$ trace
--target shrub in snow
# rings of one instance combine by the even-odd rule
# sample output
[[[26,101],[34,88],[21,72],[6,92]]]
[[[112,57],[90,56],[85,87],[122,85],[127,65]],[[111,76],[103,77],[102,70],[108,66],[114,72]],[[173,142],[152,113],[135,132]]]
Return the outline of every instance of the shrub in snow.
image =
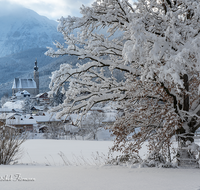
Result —
[[[145,158],[141,164],[142,167],[146,167],[144,166],[151,167],[162,167],[167,168],[176,167],[176,165],[166,161],[164,157],[163,158],[162,154],[155,152],[150,154],[149,154],[146,159]]]
[[[12,128],[5,126],[1,126],[0,129],[0,164],[5,165],[9,165],[7,164],[13,163],[19,159],[22,153],[20,147],[23,142],[27,139],[27,135],[26,133],[22,133],[18,130],[14,128]]]
[[[81,9],[82,18],[70,17],[60,19],[58,29],[63,35],[66,45],[56,42],[57,51],[50,48],[46,54],[50,56],[55,57],[66,54],[75,55],[80,59],[90,60],[87,63],[82,65],[77,63],[77,67],[73,68],[70,64],[62,64],[59,70],[52,73],[49,96],[57,93],[60,89],[66,98],[63,103],[52,109],[52,111],[58,112],[57,116],[60,117],[75,112],[85,114],[96,104],[100,102],[111,101],[118,103],[119,109],[123,112],[122,117],[119,117],[112,130],[116,138],[115,145],[112,150],[122,151],[125,155],[128,152],[138,152],[144,142],[148,140],[150,153],[159,152],[167,159],[171,138],[176,134],[180,143],[180,147],[186,147],[186,141],[194,141],[193,135],[200,125],[200,115],[199,88],[200,80],[199,76],[200,66],[200,27],[199,23],[200,13],[200,5],[198,0],[170,0],[164,1],[150,0],[139,0],[133,4],[130,3],[126,0],[96,0],[90,7],[82,6]],[[116,69],[124,73],[124,80],[119,81],[113,73]],[[69,81],[69,89],[65,89],[65,84]],[[126,139],[132,134],[132,141]],[[102,32],[101,28],[107,29],[106,33]],[[105,74],[109,70],[111,76]],[[140,131],[136,131],[139,127]]]
[[[156,152],[152,153],[147,157],[147,159],[145,160],[145,164],[149,166],[149,167],[153,167],[157,166],[161,164],[165,164],[166,161],[165,161],[164,157],[160,154]]]
[[[138,164],[142,163],[142,160],[138,154],[124,154],[126,155],[121,155],[117,156],[114,158],[108,159],[107,163],[105,164],[120,165],[131,165]]]
[[[194,142],[192,143],[189,141],[186,142],[187,146],[188,147],[183,147],[179,149],[178,149],[176,157],[177,157],[177,162],[179,166],[188,166],[199,167],[200,153],[200,149],[199,145],[195,144]]]
[[[64,164],[64,165],[69,166],[79,166],[88,165],[92,166],[90,165],[95,165],[99,166],[103,165],[108,162],[107,161],[106,155],[102,154],[99,154],[98,150],[96,153],[92,153],[91,158],[91,160],[86,158],[82,155],[83,156],[77,156],[73,155],[73,160],[68,159],[63,152],[59,152],[58,154],[61,158]]]

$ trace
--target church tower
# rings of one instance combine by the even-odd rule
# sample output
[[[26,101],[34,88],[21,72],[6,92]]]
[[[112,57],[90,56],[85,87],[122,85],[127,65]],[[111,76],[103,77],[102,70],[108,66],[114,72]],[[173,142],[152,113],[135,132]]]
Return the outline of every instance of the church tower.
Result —
[[[36,90],[36,95],[39,94],[39,75],[37,63],[37,59],[36,58],[34,69],[34,80],[36,84],[37,89]]]

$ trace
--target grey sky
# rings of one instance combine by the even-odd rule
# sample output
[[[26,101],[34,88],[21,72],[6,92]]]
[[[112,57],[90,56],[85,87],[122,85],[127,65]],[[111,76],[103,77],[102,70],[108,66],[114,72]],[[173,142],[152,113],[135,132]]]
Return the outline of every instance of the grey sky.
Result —
[[[0,0],[1,3],[9,4],[7,3],[15,4],[19,4],[25,7],[33,10],[39,14],[47,17],[50,19],[56,20],[60,18],[62,16],[67,17],[68,15],[75,16],[80,16],[80,11],[79,11],[82,4],[87,5],[91,5],[91,4],[94,0],[51,0]]]

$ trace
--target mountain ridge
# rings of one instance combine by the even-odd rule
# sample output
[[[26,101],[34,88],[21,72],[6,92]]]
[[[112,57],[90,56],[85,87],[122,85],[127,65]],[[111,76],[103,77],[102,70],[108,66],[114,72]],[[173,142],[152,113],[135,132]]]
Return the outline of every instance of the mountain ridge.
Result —
[[[12,91],[12,83],[15,78],[20,78],[29,77],[33,78],[33,70],[35,59],[37,58],[39,67],[39,71],[44,71],[40,73],[41,78],[40,82],[41,84],[41,91],[48,91],[48,84],[50,81],[49,77],[53,70],[59,69],[59,64],[54,64],[49,71],[48,65],[53,63],[59,61],[59,59],[52,58],[43,54],[47,51],[47,46],[54,47],[53,42],[56,40],[60,41],[61,43],[64,42],[62,35],[57,31],[57,27],[58,23],[45,17],[38,14],[32,10],[23,7],[15,4],[11,4],[4,1],[0,3],[0,67],[0,97],[6,94],[11,95]],[[47,71],[41,68],[45,67]]]
[[[62,41],[63,39],[61,34],[57,32],[57,27],[58,23],[56,21],[50,20],[44,16],[41,16],[32,10],[19,6],[11,4],[10,6],[6,5],[1,6],[3,5],[0,2],[0,24],[1,28],[0,33],[0,57],[3,57],[7,55],[20,52],[28,49],[37,48],[42,48],[48,46],[53,46],[53,41],[57,40]],[[5,6],[5,10],[2,9]]]

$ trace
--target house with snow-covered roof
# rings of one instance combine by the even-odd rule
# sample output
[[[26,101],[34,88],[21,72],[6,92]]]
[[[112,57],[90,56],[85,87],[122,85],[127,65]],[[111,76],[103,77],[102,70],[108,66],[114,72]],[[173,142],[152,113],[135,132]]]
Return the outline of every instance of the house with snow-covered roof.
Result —
[[[0,108],[0,113],[11,113],[16,112],[14,109],[10,108]]]
[[[6,120],[6,125],[10,127],[14,127],[21,130],[22,131],[26,130],[27,131],[31,131],[32,133],[34,126],[36,126],[37,125],[36,120],[30,115],[13,114],[13,115],[7,117]]]
[[[40,102],[40,105],[49,104],[50,102],[50,98],[48,97],[48,93],[46,92],[42,93],[41,93],[35,96],[35,99]]]
[[[25,90],[21,91],[16,92],[14,96],[18,99],[27,98],[25,97],[30,97],[30,93]]]
[[[56,114],[51,114],[47,112],[43,112],[43,114],[41,115],[28,114],[12,113],[4,113],[0,114],[0,124],[3,123],[4,123],[9,127],[13,127],[21,130],[22,132],[26,130],[27,131],[34,132],[32,131],[38,130],[42,132],[50,126],[56,126],[64,124],[69,123],[69,116],[68,118],[62,117],[64,118],[58,119],[56,118]]]
[[[15,78],[13,82],[12,91],[12,95],[14,95],[18,92],[20,91],[24,91],[24,90],[31,94],[31,95],[35,95],[39,94],[39,74],[37,64],[37,60],[35,61],[34,74],[34,79],[30,78],[29,79],[25,78],[26,79],[19,78]]]
[[[45,107],[43,106],[35,106],[31,107],[30,111],[31,109],[32,114],[37,114],[42,111],[44,111]]]

